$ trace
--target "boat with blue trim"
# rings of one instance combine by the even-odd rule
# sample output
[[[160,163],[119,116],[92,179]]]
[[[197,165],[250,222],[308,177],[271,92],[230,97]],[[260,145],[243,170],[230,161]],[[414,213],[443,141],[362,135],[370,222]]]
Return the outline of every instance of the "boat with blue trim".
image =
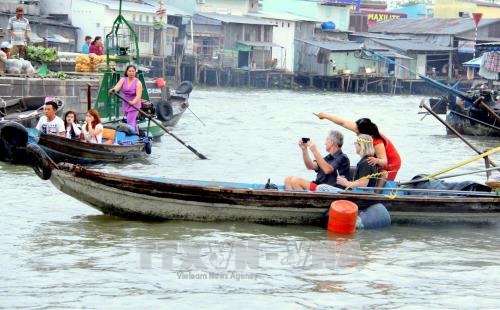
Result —
[[[452,222],[497,223],[500,218],[500,193],[473,191],[390,188],[379,194],[372,191],[347,191],[335,193],[284,190],[281,185],[276,189],[267,189],[265,184],[256,184],[143,177],[121,175],[86,169],[78,165],[66,164],[53,164],[48,156],[42,152],[36,150],[35,172],[44,179],[49,179],[56,188],[74,198],[104,213],[134,219],[252,222],[274,224],[324,224],[331,202],[338,200],[348,200],[357,204],[361,211],[376,203],[382,203],[390,213],[393,223],[435,223]]]
[[[78,164],[116,163],[131,160],[135,160],[146,157],[151,151],[151,142],[148,137],[142,138],[136,135],[127,136],[124,132],[117,131],[112,129],[105,129],[108,133],[107,137],[113,141],[107,141],[103,138],[103,143],[99,144],[89,143],[54,135],[47,135],[31,128],[26,128],[19,124],[13,122],[0,125],[0,160],[8,162],[23,164],[29,164],[31,159],[27,150],[28,145],[35,144],[42,148],[55,162],[66,162]]]

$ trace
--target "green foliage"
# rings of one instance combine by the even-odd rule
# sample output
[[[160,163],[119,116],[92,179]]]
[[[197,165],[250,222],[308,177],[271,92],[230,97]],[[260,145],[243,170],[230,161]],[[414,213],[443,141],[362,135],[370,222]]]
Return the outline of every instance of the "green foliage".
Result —
[[[27,46],[26,48],[28,61],[29,60],[30,60],[41,63],[50,63],[55,61],[58,59],[57,52],[54,48],[47,48],[36,46]]]

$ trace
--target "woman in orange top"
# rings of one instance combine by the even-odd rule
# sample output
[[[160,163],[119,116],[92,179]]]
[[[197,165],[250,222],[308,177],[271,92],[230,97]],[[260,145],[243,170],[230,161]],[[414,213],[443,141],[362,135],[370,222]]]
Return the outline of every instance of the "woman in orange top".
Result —
[[[314,115],[321,119],[327,119],[357,134],[366,134],[372,136],[375,150],[375,157],[368,157],[368,163],[372,165],[376,165],[380,166],[382,172],[387,172],[383,178],[391,181],[395,180],[397,174],[401,166],[401,158],[395,147],[387,137],[379,132],[378,127],[367,118],[361,118],[355,122],[347,120],[322,112]]]

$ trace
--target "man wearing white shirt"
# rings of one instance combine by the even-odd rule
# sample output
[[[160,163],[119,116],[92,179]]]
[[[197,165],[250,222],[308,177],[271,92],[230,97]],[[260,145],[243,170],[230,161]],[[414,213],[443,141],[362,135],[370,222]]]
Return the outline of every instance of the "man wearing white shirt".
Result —
[[[51,100],[45,102],[45,106],[44,109],[45,115],[41,117],[36,127],[36,129],[45,134],[59,135],[60,136],[65,137],[65,128],[64,121],[59,117],[56,114],[58,108],[57,103]]]
[[[24,18],[24,11],[23,7],[17,7],[16,10],[16,16],[10,18],[8,22],[8,31],[11,37],[11,43],[13,46],[12,54],[19,54],[19,58],[26,59],[26,52],[25,45],[29,38],[29,32],[31,31],[28,19]]]

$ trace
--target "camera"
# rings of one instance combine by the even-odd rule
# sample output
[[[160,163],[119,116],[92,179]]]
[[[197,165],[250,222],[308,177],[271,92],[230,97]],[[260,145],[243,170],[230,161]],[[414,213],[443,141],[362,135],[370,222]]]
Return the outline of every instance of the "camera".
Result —
[[[302,143],[306,144],[309,140],[310,142],[310,138],[307,138],[303,137],[302,139]]]

